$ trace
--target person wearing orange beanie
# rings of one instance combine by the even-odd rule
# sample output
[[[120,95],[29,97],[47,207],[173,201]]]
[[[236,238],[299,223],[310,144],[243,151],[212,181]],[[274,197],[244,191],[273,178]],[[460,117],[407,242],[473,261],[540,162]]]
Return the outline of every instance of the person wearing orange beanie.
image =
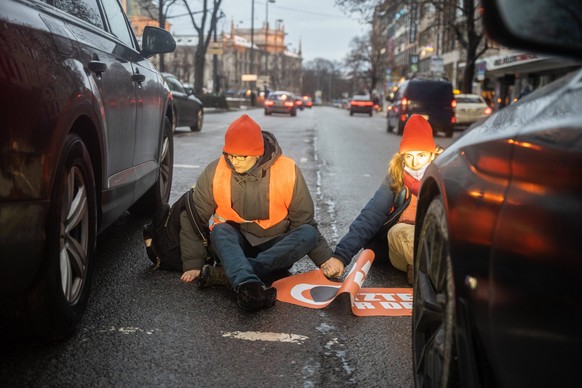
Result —
[[[221,157],[208,165],[199,177],[192,192],[196,225],[204,225],[195,231],[185,211],[180,216],[180,245],[184,273],[180,278],[185,282],[191,282],[197,279],[200,288],[218,285],[230,285],[235,290],[239,306],[246,310],[253,311],[274,306],[276,299],[276,289],[269,284],[282,275],[289,275],[288,269],[307,254],[318,267],[332,256],[332,250],[320,232],[314,217],[314,204],[302,173],[293,160],[283,155],[281,148],[273,134],[263,130],[249,115],[244,114],[230,124],[225,134],[225,139]],[[207,264],[204,244],[208,240],[217,265]]]
[[[351,224],[348,232],[336,246],[333,257],[322,266],[323,274],[328,277],[338,277],[356,254],[364,247],[374,247],[378,249],[385,249],[387,241],[389,259],[394,267],[407,273],[407,281],[412,285],[414,228],[417,200],[421,179],[427,167],[443,149],[435,145],[431,125],[420,115],[412,115],[406,123],[398,152],[392,158],[389,164],[388,173],[380,187]]]

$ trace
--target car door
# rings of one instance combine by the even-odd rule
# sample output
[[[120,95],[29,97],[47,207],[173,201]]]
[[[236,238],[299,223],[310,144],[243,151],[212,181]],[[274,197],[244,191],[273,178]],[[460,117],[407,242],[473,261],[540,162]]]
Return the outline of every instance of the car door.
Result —
[[[135,114],[133,120],[128,122],[134,123],[133,151],[131,163],[133,167],[133,174],[136,181],[147,180],[142,184],[137,185],[139,192],[135,194],[135,198],[139,198],[155,181],[156,172],[158,167],[159,151],[163,122],[164,101],[160,97],[164,95],[161,76],[151,63],[139,53],[137,42],[126,17],[117,0],[101,0],[108,22],[109,30],[119,40],[118,49],[119,58],[127,62],[131,71],[130,79],[135,92],[133,103]]]
[[[102,135],[104,143],[103,151],[104,169],[102,185],[105,192],[116,191],[110,200],[106,194],[104,202],[112,201],[111,207],[126,208],[131,202],[133,195],[133,159],[135,136],[136,104],[135,83],[133,79],[133,66],[131,59],[133,52],[117,37],[108,31],[110,26],[101,11],[97,0],[80,0],[76,2],[58,0],[54,3],[76,17],[66,22],[79,44],[79,57],[83,64],[91,82],[88,86],[95,89],[94,93],[98,98],[98,109],[104,119],[102,126],[105,131]]]

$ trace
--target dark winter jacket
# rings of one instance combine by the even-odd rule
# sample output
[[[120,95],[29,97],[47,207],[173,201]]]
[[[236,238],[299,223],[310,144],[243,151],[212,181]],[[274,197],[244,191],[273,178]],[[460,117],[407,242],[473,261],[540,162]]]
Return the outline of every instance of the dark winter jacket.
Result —
[[[381,234],[383,238],[391,227],[398,222],[400,216],[410,202],[410,195],[407,196],[407,191],[405,187],[398,196],[395,196],[393,191],[389,188],[390,184],[389,178],[387,175],[383,182],[372,197],[349,227],[348,233],[340,240],[335,249],[334,256],[342,261],[344,265],[348,265],[354,256],[364,247]]]
[[[251,170],[243,174],[238,174],[233,170],[231,180],[233,209],[244,219],[269,219],[269,169],[278,157],[283,153],[273,134],[263,131],[263,137],[265,141],[265,152],[263,156]],[[314,218],[314,204],[306,183],[300,169],[296,166],[294,191],[287,218],[267,230],[254,223],[239,223],[241,232],[251,245],[259,245],[288,232],[304,224],[310,224],[318,230],[318,244],[309,254],[310,258],[318,267],[331,257],[332,251],[324,237],[320,233]],[[193,196],[199,225],[204,225],[204,234],[208,235],[208,223],[217,207],[213,194],[213,180],[218,160],[215,160],[207,166],[198,179],[193,192]],[[180,243],[184,271],[192,269],[200,269],[205,263],[205,250],[201,240],[200,233],[195,232],[186,215],[182,214],[181,221]]]

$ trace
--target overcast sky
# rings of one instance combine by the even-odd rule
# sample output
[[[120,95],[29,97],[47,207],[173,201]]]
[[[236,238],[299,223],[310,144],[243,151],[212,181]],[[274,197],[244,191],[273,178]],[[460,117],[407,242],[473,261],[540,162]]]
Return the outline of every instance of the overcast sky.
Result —
[[[334,4],[334,0],[275,0],[275,3],[268,3],[268,15],[270,28],[274,28],[276,19],[282,19],[287,34],[286,41],[293,51],[298,50],[300,40],[302,45],[302,53],[305,62],[318,58],[323,58],[331,60],[343,61],[349,49],[351,40],[356,36],[362,35],[366,30],[365,26],[353,17],[346,16]],[[221,8],[227,17],[220,20],[219,33],[224,29],[229,33],[231,21],[242,28],[251,28],[252,0],[223,0]],[[254,27],[260,29],[265,21],[267,0],[254,0],[255,14]],[[174,32],[180,34],[193,32],[188,18],[180,18],[172,20]]]

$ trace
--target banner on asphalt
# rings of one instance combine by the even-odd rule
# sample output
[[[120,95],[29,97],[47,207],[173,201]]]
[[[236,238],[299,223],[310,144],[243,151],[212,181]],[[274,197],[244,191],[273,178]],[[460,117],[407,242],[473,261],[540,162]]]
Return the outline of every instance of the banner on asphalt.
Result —
[[[276,281],[273,285],[277,290],[277,300],[310,308],[319,309],[326,307],[339,295],[345,293],[349,293],[353,315],[362,316],[412,316],[413,288],[361,288],[375,258],[373,251],[368,249],[361,252],[349,273],[343,282],[335,282],[327,279],[319,269],[312,271],[295,275]]]

